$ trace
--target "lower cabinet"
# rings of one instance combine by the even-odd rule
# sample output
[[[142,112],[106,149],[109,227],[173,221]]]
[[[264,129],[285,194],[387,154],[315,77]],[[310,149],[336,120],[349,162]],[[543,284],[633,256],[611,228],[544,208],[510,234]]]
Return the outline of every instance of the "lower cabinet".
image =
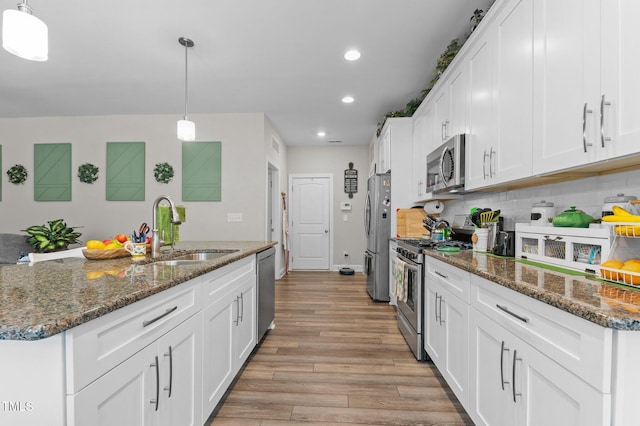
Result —
[[[609,424],[610,412],[606,407],[610,404],[609,395],[603,394],[530,345],[526,343],[473,307],[470,311],[470,348],[472,352],[470,403],[467,410],[476,425],[525,425],[592,426]]]
[[[75,395],[68,397],[69,425],[116,425],[120,426],[135,425],[202,425],[200,404],[202,400],[200,396],[202,376],[200,358],[202,335],[200,314],[196,314],[172,330],[152,344],[146,347],[95,381]]]

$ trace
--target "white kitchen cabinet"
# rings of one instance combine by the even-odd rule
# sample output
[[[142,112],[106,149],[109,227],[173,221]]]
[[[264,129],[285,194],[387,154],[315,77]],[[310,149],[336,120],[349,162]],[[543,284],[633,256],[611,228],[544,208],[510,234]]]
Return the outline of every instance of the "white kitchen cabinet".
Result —
[[[425,263],[425,329],[424,348],[447,382],[458,399],[463,405],[467,404],[468,397],[469,371],[468,322],[469,300],[469,274],[465,272],[436,260],[428,259]]]
[[[389,304],[393,306],[397,306],[397,298],[394,293],[395,293],[395,281],[396,271],[397,249],[397,241],[394,239],[390,239],[389,242],[389,294],[390,300]]]
[[[390,126],[386,123],[390,120],[388,118],[377,141],[378,151],[378,164],[377,173],[385,173],[391,170],[391,131]]]
[[[469,138],[466,144],[466,163],[465,188],[469,191],[531,176],[533,70],[532,54],[533,46],[533,0],[517,0],[501,5],[489,26],[481,30],[470,49],[469,59],[466,63],[469,75],[469,111],[468,116]]]
[[[203,276],[203,289],[206,306],[203,310],[203,349],[202,353],[203,365],[202,370],[203,376],[202,417],[205,421],[221,399],[228,387],[257,343],[256,314],[256,280],[255,257],[249,257]]]
[[[446,76],[443,76],[434,89],[432,99],[435,117],[435,135],[440,144],[445,142],[453,136],[466,132],[466,117],[467,89],[465,68],[463,62],[462,54],[459,53],[455,60],[447,70]]]
[[[436,136],[434,131],[435,115],[434,104],[430,98],[423,102],[413,117],[412,145],[411,156],[413,165],[412,172],[412,200],[419,202],[427,199],[428,195],[426,191],[426,156],[440,145],[441,141],[439,134]]]
[[[600,104],[593,106],[598,110],[601,126],[595,144],[604,151],[604,158],[613,158],[638,152],[638,141],[640,137],[640,97],[636,95],[640,92],[640,80],[636,77],[640,67],[640,57],[636,43],[640,36],[640,29],[635,19],[640,12],[640,2],[633,0],[602,0],[600,4],[601,16],[601,81]]]
[[[560,425],[565,426],[609,425],[609,396],[603,394],[568,371],[553,360],[526,343],[485,315],[472,308],[470,314],[471,337],[470,346],[472,353],[471,375],[470,406],[468,412],[476,425],[507,426],[517,425],[538,426]]]
[[[397,216],[396,212],[398,208],[410,208],[414,199],[412,195],[412,164],[407,159],[411,158],[413,125],[413,118],[409,117],[393,117],[386,120],[381,138],[388,141],[390,148],[389,157],[387,161],[388,169],[380,169],[386,171],[390,169],[392,174],[391,185],[391,200],[392,204],[390,228],[390,238],[395,238],[397,233]]]
[[[588,164],[604,158],[598,129],[601,97],[601,44],[600,0],[542,0],[534,2],[534,66],[534,129],[533,174],[551,172]],[[603,8],[609,2],[603,1]],[[613,64],[602,64],[607,67]]]
[[[200,395],[202,378],[200,358],[201,344],[201,319],[199,313],[178,326],[95,381],[75,395],[68,397],[69,425],[116,425],[120,426],[155,425],[175,426],[180,425],[200,425],[202,421],[200,405],[201,401]]]

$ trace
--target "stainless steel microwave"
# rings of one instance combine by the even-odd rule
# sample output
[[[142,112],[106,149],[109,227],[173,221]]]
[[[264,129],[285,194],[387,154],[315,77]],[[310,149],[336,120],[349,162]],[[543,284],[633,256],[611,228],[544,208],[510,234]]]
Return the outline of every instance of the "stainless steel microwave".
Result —
[[[440,193],[447,192],[461,192],[464,190],[465,176],[465,134],[460,134],[452,137],[434,151],[427,155],[426,162],[426,192]]]

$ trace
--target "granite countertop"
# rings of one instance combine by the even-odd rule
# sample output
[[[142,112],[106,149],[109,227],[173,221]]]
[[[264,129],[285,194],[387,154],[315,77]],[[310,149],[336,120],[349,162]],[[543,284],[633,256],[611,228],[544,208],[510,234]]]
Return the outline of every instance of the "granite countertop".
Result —
[[[430,249],[422,251],[428,256],[442,261],[560,309],[604,327],[621,330],[640,331],[640,289],[607,282],[589,276],[568,274],[519,262],[513,258],[506,258],[470,251],[462,251],[458,253],[443,253]]]
[[[4,265],[0,267],[0,340],[38,340],[57,334],[216,269],[273,246],[275,242],[250,241],[246,242],[204,242],[181,242],[176,245],[176,251],[165,253],[165,247],[162,255],[154,260],[163,260],[198,250],[217,250],[236,249],[237,251],[213,260],[187,265],[154,265],[148,257],[144,261],[132,262],[130,257],[108,260],[88,260],[81,258],[69,258],[40,262],[32,264]]]

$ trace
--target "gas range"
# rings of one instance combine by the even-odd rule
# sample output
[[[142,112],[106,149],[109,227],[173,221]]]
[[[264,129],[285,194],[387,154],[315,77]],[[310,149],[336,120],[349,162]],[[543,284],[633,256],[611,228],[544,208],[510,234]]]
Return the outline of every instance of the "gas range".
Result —
[[[455,240],[442,240],[420,239],[397,239],[398,247],[402,247],[411,250],[416,250],[420,251],[423,249],[436,249],[442,247],[457,247],[463,250],[467,250],[472,249],[472,243],[470,242]]]

